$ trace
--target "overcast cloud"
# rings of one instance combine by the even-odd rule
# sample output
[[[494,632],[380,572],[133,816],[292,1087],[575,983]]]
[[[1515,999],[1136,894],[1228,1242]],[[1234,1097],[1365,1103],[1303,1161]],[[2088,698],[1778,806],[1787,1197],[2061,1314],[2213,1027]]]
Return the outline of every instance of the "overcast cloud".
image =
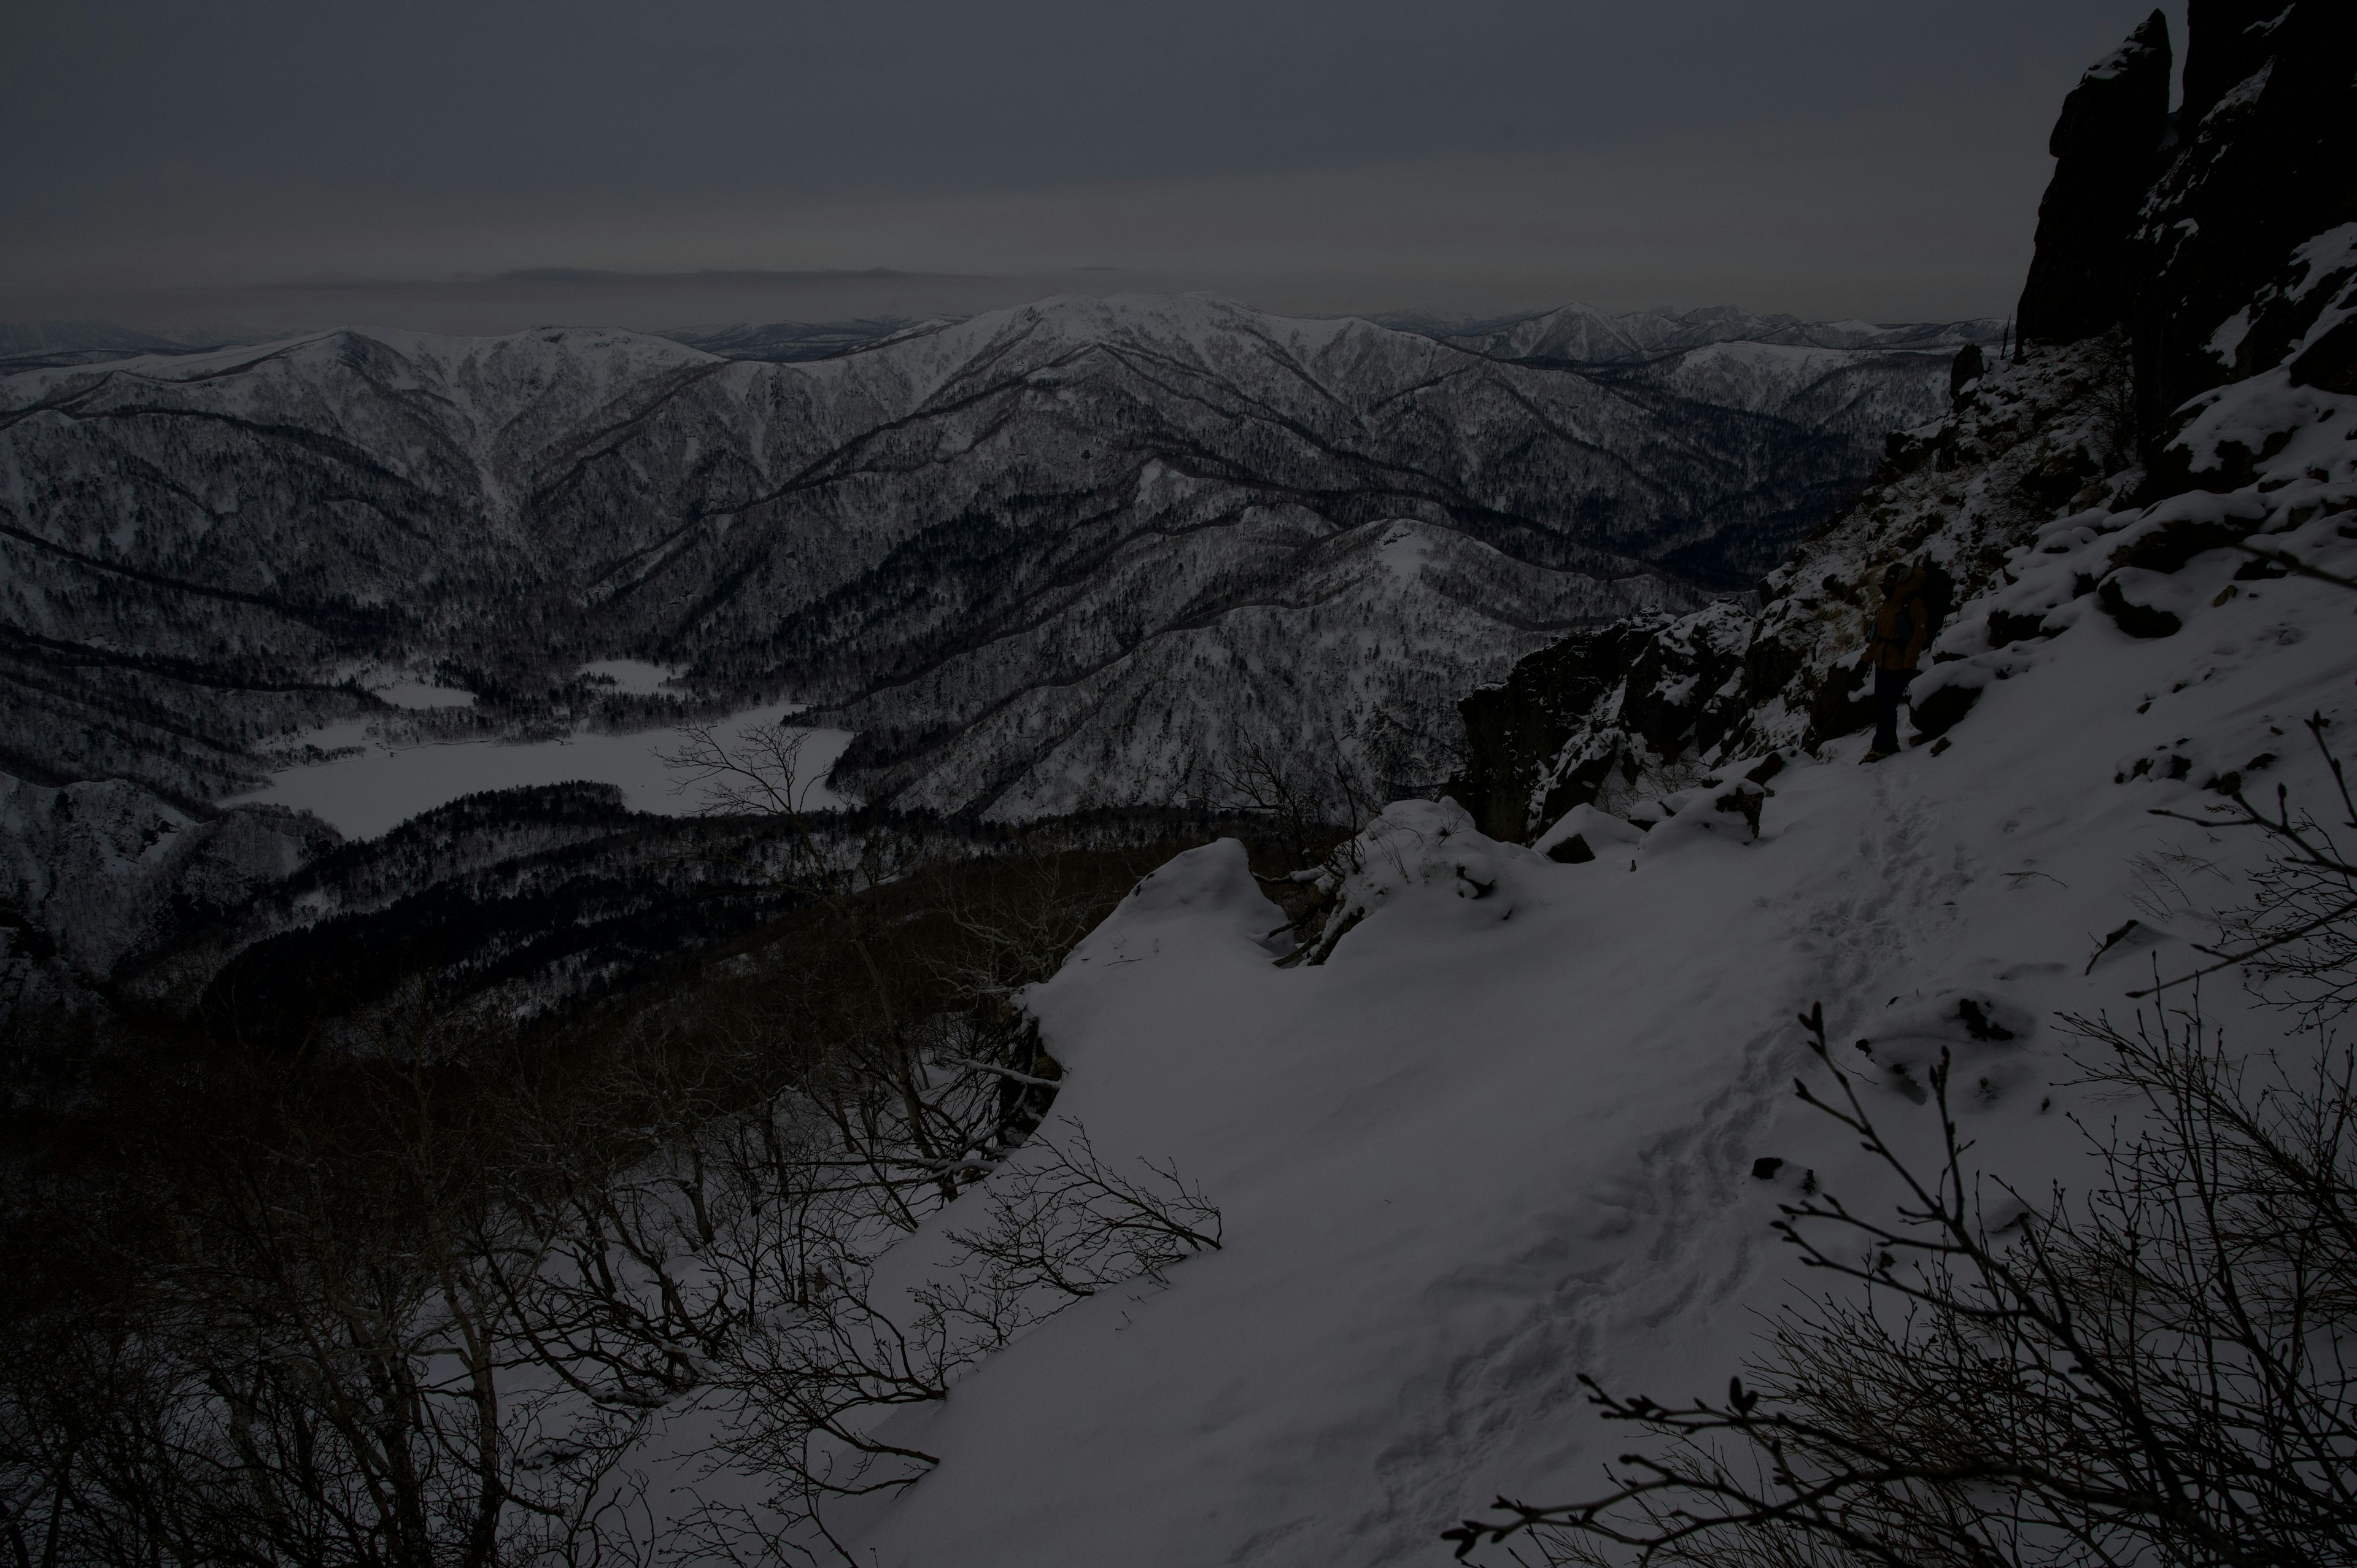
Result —
[[[1275,309],[1501,311],[1581,298],[1614,305],[1732,303],[1810,315],[1912,320],[2006,312],[2018,289],[2061,94],[2149,7],[2095,0],[1972,5],[1699,0],[1060,4],[620,4],[26,3],[0,9],[0,319],[101,318],[155,328],[273,328],[350,321],[480,332],[560,321],[642,327],[973,310],[1058,291],[1211,287]]]

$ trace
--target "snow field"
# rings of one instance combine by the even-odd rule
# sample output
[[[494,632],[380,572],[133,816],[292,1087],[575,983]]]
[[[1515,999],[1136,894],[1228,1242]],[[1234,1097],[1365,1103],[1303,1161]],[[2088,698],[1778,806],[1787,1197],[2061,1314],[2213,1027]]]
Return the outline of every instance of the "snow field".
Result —
[[[678,750],[681,739],[670,729],[608,734],[577,729],[565,739],[523,743],[481,740],[389,748],[372,744],[365,751],[274,773],[267,789],[224,801],[228,805],[267,803],[311,811],[351,839],[372,838],[425,811],[473,792],[576,781],[608,783],[622,787],[630,809],[670,815],[688,815],[702,807],[702,797],[662,762],[663,754]],[[801,761],[810,786],[804,799],[810,810],[824,810],[846,803],[826,788],[823,778],[853,737],[847,730],[809,729]],[[744,711],[715,726],[718,737],[732,743],[755,726],[779,724],[800,709],[791,703]],[[361,743],[364,725],[355,721],[305,737],[323,750]]]
[[[597,660],[584,665],[578,674],[594,682],[610,682],[618,692],[630,694],[681,694],[672,684],[683,672],[683,667],[661,665],[643,660],[622,659]]]
[[[1278,922],[1231,843],[1191,852],[1153,875],[1033,998],[1049,1046],[1071,1071],[1058,1111],[1084,1123],[1103,1157],[1171,1159],[1225,1211],[1226,1249],[1185,1263],[1167,1291],[1091,1299],[984,1365],[936,1412],[882,1429],[945,1456],[933,1475],[854,1526],[880,1565],[1380,1563],[1436,1561],[1437,1531],[1500,1490],[1552,1501],[1596,1490],[1600,1461],[1628,1444],[1579,1402],[1576,1373],[1667,1398],[1720,1390],[1753,1348],[1761,1312],[1797,1291],[1766,1227],[1807,1172],[1860,1208],[1890,1197],[1837,1129],[1792,1100],[1792,1078],[1819,1073],[1792,1019],[1818,999],[1876,1117],[1920,1147],[1937,1130],[1921,1085],[1943,1046],[1955,1052],[1955,1104],[1976,1161],[2032,1193],[2089,1174],[2082,1133],[2119,1112],[2078,1088],[2059,1013],[2132,1013],[2126,992],[2194,965],[2205,923],[2151,912],[2151,874],[2179,854],[2233,866],[2262,846],[2151,812],[2201,813],[2212,775],[2274,752],[2250,786],[2324,808],[2327,778],[2298,721],[2312,710],[2345,719],[2357,657],[2357,595],[2300,578],[2248,583],[2213,606],[2246,556],[2218,550],[2168,578],[2187,624],[2173,639],[2137,640],[2096,612],[2021,650],[1936,757],[1925,748],[1864,768],[1855,736],[1776,777],[1760,839],[1696,796],[1637,844],[1567,867],[1480,838],[1461,815],[1422,802],[1394,807],[1369,835],[1368,870],[1350,891],[1367,912],[1322,967],[1274,968],[1264,938]],[[2201,998],[2233,1041],[2276,1045],[2288,1026],[2219,976]],[[2357,556],[2327,518],[2269,541],[2341,571]],[[1973,1041],[1955,1004],[1969,996],[2015,1033],[2013,1040]],[[2184,777],[2124,775],[2137,756],[2188,757]],[[2193,896],[2232,902],[2231,880],[2189,872]],[[2132,914],[2151,936],[2089,957]],[[1786,1161],[1774,1180],[1749,1174],[1760,1155]]]
[[[444,687],[419,681],[402,681],[371,689],[371,694],[396,708],[414,711],[474,706],[478,700],[475,693],[457,688]]]

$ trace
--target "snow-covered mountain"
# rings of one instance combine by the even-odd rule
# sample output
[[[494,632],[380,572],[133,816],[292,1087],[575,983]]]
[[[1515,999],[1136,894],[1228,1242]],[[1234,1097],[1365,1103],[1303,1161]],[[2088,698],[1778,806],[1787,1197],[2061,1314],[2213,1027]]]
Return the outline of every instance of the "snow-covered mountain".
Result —
[[[1650,363],[1718,345],[1749,344],[1840,350],[1897,352],[1938,349],[1952,353],[1965,344],[1997,340],[2005,324],[1994,317],[1941,324],[1880,325],[1860,321],[1811,322],[1787,315],[1755,315],[1729,306],[1679,312],[1656,310],[1616,311],[1577,304],[1523,318],[1453,332],[1437,324],[1430,330],[1445,341],[1493,358],[1588,365]]]
[[[626,655],[691,666],[694,684],[720,695],[793,694],[861,736],[841,776],[873,799],[1004,814],[1200,795],[1239,728],[1350,758],[1403,786],[1440,778],[1454,749],[1446,694],[1490,678],[1563,628],[1643,607],[1683,608],[1758,575],[1869,471],[1886,429],[1937,412],[1958,332],[1850,348],[1727,341],[1749,318],[1694,326],[1642,364],[1529,364],[1356,320],[1294,321],[1194,296],[1060,299],[895,336],[860,351],[800,365],[725,360],[664,338],[587,330],[467,340],[380,330],[19,376],[0,386],[0,543],[8,562],[0,687],[14,767],[31,777],[137,777],[188,798],[220,794],[252,777],[257,739],[368,707],[344,682],[361,665],[436,673],[524,718],[581,700],[563,683],[583,660]]]
[[[163,1274],[158,1318],[209,1329],[192,1354],[145,1359],[107,1316],[59,1342],[98,1348],[79,1384],[118,1400],[119,1365],[249,1369],[451,1412],[499,1438],[460,1478],[490,1504],[451,1524],[576,1562],[846,1561],[874,1567],[1393,1565],[1445,1561],[1441,1530],[1500,1496],[1566,1503],[1607,1486],[1602,1465],[1654,1439],[1596,1415],[1579,1382],[1678,1402],[1755,1375],[1764,1320],[1792,1303],[1856,1302],[1774,1241],[1792,1205],[1859,1215],[1927,1200],[1901,1189],[1868,1144],[1792,1091],[1856,1105],[1990,1246],[2041,1246],[2048,1193],[2103,1212],[2104,1185],[2141,1170],[2164,1213],[2211,1204],[2231,1153],[2201,1147],[2184,1166],[2133,1165],[2148,1126],[2118,1086],[2095,1080],[2104,1020],[2126,1032],[2197,1034],[2258,1093],[2280,1066],[2346,1104],[2350,811],[2343,765],[2357,718],[2357,209],[2346,180],[2254,178],[2251,146],[2298,173],[2357,167],[2357,12],[2324,1],[2197,8],[2184,119],[2167,121],[2165,24],[2157,19],[2083,80],[2058,130],[2056,182],[2021,317],[2028,347],[1956,386],[1944,415],[1900,435],[1860,502],[1792,551],[1748,597],[1661,603],[1545,640],[1500,684],[1469,696],[1456,798],[1396,800],[1308,872],[1325,922],[1288,921],[1234,840],[1189,849],[1136,883],[1049,980],[1014,991],[1019,1066],[965,1055],[961,1033],[906,1050],[894,1099],[936,1068],[988,1074],[986,1137],[920,1148],[905,1228],[873,1221],[808,1251],[807,1212],[842,1187],[850,1124],[804,1115],[805,1087],[748,1113],[691,1071],[689,1035],[810,1081],[788,1015],[809,998],[666,1018],[654,1009],[626,1078],[592,1081],[597,1120],[531,1120],[546,1141],[620,1122],[623,1152],[497,1187],[478,1213],[583,1208],[578,1230],[490,1231],[484,1273],[441,1226],[357,1230],[299,1337],[250,1305],[274,1303],[258,1269],[231,1272],[216,1316],[197,1266]],[[477,639],[487,675],[501,666],[493,603],[527,623],[508,635],[585,640],[684,585],[694,598],[635,646],[694,645],[709,678],[754,681],[795,665],[793,637],[833,638],[860,676],[831,699],[879,736],[864,766],[903,797],[984,777],[1007,811],[1181,763],[1161,714],[1262,708],[1340,727],[1370,674],[1457,635],[1437,617],[1467,596],[1494,625],[1609,584],[1643,509],[1588,518],[1599,533],[1432,498],[1448,483],[1514,494],[1491,446],[1507,410],[1586,435],[1660,429],[1643,403],[1523,380],[1528,369],[1370,327],[1261,323],[1271,342],[1181,302],[988,318],[809,368],[724,365],[675,345],[533,338],[452,346],[354,335],[221,361],[210,383],[45,381],[72,410],[27,413],[26,442],[113,428],[128,453],[154,423],[179,476],[195,476],[173,517],[221,522],[221,548],[251,550],[271,484],[350,540],[373,518],[377,598],[326,558],[227,602],[251,618],[209,622],[198,543],[173,574],[101,551],[143,539],[138,511],[62,490],[57,515],[124,519],[119,533],[23,543],[156,607],[140,663],[93,636],[113,669],[260,669],[298,625],[343,658],[345,625],[382,616],[387,641]],[[286,940],[267,979],[377,981],[420,892],[596,893],[597,863],[511,857],[634,827],[610,793],[550,791],[533,822],[498,799],[449,807],[447,821],[347,848],[252,904]],[[2245,1461],[2274,1435],[2234,1410],[2201,1444],[2227,1484],[2170,1494],[2131,1478],[2098,1497],[2104,1561],[2171,1560],[2182,1520],[2248,1518],[2300,1486],[2331,1494],[2346,1543],[2347,1251],[2321,1291],[2274,1280],[2232,1305],[2332,1394],[2322,1460],[2292,1477]],[[2107,1273],[2147,1304],[2077,1340],[2108,1364],[2166,1368],[2214,1280],[2264,1274],[2315,1244],[2298,1219],[2301,1160],[2330,1162],[2330,1197],[2350,1190],[2347,1122],[2266,1110],[2252,1221],[2171,1272],[2179,1234],[2143,1240]],[[1911,693],[1910,741],[1863,767],[1866,596],[1888,562],[1931,557],[1953,574],[1957,601]],[[189,819],[157,816],[130,786],[16,789],[5,805],[144,912]],[[904,520],[879,559],[763,641],[790,551],[840,567],[856,515],[888,520],[950,483],[958,529]],[[59,1518],[91,1494],[145,1522],[179,1443],[90,1446],[150,1466],[120,1471],[46,1446],[24,1471]],[[2221,930],[2323,931],[2336,993],[2299,1001],[2225,957]],[[203,1459],[224,1454],[266,1499],[274,1407],[191,1377],[171,1411],[230,1408]],[[1946,1253],[1857,1263],[1888,1312],[1851,1368],[1913,1339]],[[430,1303],[512,1300],[545,1279],[565,1339],[491,1341]],[[2067,1402],[2094,1376],[1984,1313],[1960,1336]],[[1042,489],[1127,442],[1100,498],[1044,543]],[[2018,1471],[1941,1465],[1933,1508],[1998,1500]],[[11,593],[59,619],[99,614],[62,569]],[[731,1159],[759,1172],[815,1150],[813,1188],[705,1182]],[[1039,606],[1011,679],[969,628]],[[2251,804],[2318,819],[2302,868],[2245,815]],[[1275,473],[1381,479],[1366,515]],[[480,478],[605,411],[545,465],[497,490]],[[346,1288],[367,1270],[424,1281],[390,1312]],[[384,1534],[382,1503],[345,1506],[316,1538]],[[642,885],[608,930],[683,924]],[[1253,545],[1265,578],[1229,579],[1231,553],[1187,554],[1189,539]],[[1055,709],[1041,696],[1070,660],[1103,684]],[[161,506],[146,469],[70,470]],[[638,548],[618,565],[592,520],[636,519]],[[2083,1466],[2075,1426],[2007,1419]],[[1425,466],[1388,472],[1371,453],[1412,433]],[[1104,1230],[1152,1230],[1168,1245],[1108,1256]],[[2185,1357],[2195,1377],[2242,1385],[2233,1357]],[[232,1540],[274,1539],[240,1488]],[[683,495],[754,498],[666,524]],[[407,529],[457,541],[447,577]],[[414,1313],[431,1330],[392,1351],[386,1325]],[[206,1262],[192,1225],[156,1257]],[[313,899],[366,918],[292,925]],[[317,1209],[238,1210],[299,1231]],[[680,857],[644,839],[629,870]]]
[[[866,348],[893,338],[939,329],[964,318],[952,317],[860,317],[823,323],[738,323],[726,326],[671,329],[658,335],[724,358],[792,363],[828,358]]]
[[[2184,1033],[2296,1081],[2339,1053],[2255,972],[2168,991],[2166,1023],[2131,993],[2206,966],[2269,850],[2229,800],[2287,800],[2340,831],[2357,651],[2357,219],[2345,185],[2248,185],[2235,138],[2347,160],[2357,30],[2346,9],[2302,2],[2269,16],[2198,9],[2188,83],[2212,83],[2164,153],[2162,113],[2104,137],[2140,149],[2120,219],[2168,242],[2140,254],[2114,232],[2093,261],[2104,314],[1967,385],[1953,415],[1907,439],[1867,499],[1769,578],[1760,607],[1730,603],[1589,630],[1523,662],[1510,684],[1468,702],[1478,819],[1448,800],[1394,804],[1331,874],[1338,915],[1354,919],[1322,965],[1272,962],[1281,920],[1232,843],[1191,852],[1150,877],[1030,1001],[1097,1156],[1171,1163],[1222,1205],[1222,1242],[1153,1288],[1088,1301],[985,1365],[940,1405],[874,1429],[940,1461],[891,1505],[841,1509],[840,1539],[879,1563],[1400,1564],[1440,1560],[1439,1528],[1501,1494],[1548,1505],[1598,1494],[1611,1456],[1654,1444],[1589,1410],[1577,1378],[1680,1402],[1753,1374],[1766,1311],[1842,1286],[1771,1243],[1780,1207],[1823,1192],[1878,1219],[1907,1198],[1848,1129],[1792,1096],[1796,1076],[1830,1099],[1829,1064],[1919,1171],[1954,1137],[1996,1229],[2051,1190],[2083,1197],[2136,1130],[2137,1105],[2090,1076],[2092,1019]],[[1931,554],[1963,588],[1914,694],[1912,746],[1868,768],[1857,677],[1866,596],[1885,562]],[[2159,361],[2142,308],[2193,279],[2218,316],[2159,313],[2169,344],[2219,342],[2185,398],[2138,422],[2132,368]],[[2253,258],[2236,202],[2266,202],[2285,246]],[[2084,274],[2045,244],[2023,319],[2053,279]],[[1832,1050],[1820,1063],[1793,1019],[1819,1002]],[[2294,1330],[2345,1352],[2348,1316]],[[1474,1560],[1570,1562],[1520,1541]]]
[[[33,370],[85,365],[142,356],[200,351],[232,340],[253,341],[261,335],[254,334],[143,331],[102,322],[61,321],[0,322],[0,375]]]

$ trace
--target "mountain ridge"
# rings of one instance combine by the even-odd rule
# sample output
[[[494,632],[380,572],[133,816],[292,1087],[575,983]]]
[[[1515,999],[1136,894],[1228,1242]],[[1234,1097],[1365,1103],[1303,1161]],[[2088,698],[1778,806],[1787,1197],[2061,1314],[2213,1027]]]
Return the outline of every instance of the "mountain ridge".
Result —
[[[356,660],[468,686],[522,722],[576,714],[566,666],[616,655],[687,665],[698,690],[719,696],[792,695],[864,738],[845,761],[855,790],[948,811],[1013,810],[945,758],[965,726],[1088,682],[1156,630],[1195,631],[1320,564],[1312,542],[1396,518],[1458,532],[1493,553],[1498,572],[1556,574],[1555,599],[1518,608],[1525,625],[1553,628],[1743,585],[1864,478],[1886,429],[1936,410],[1948,363],[1943,348],[1838,349],[1712,342],[1695,354],[1582,370],[1512,362],[1361,320],[1272,317],[1211,296],[1059,296],[797,364],[725,359],[673,339],[602,329],[554,329],[471,340],[376,328],[17,376],[0,383],[0,542],[16,571],[4,622],[10,703],[29,773],[143,777],[195,799],[251,782],[256,736],[367,713],[366,696],[333,689]],[[1120,770],[1111,719],[1091,729],[1092,779],[1126,805],[1204,789],[1228,714],[1204,692],[1186,698],[1201,761],[1176,781]],[[1348,737],[1342,746],[1386,778],[1437,778],[1434,751]],[[1522,640],[1469,626],[1448,679],[1493,676]],[[1022,730],[996,728],[961,753],[1007,761],[1026,753]],[[185,758],[160,768],[156,710],[181,712]],[[1767,319],[1720,311],[1680,331],[1727,334]],[[66,660],[102,672],[78,703],[55,673]],[[1064,798],[1039,755],[1020,799]],[[1288,630],[1269,627],[1247,661],[1281,662]],[[1315,694],[1284,701],[1270,727],[1289,734]],[[158,657],[212,683],[159,688]],[[1407,730],[1447,728],[1419,694]],[[309,694],[256,708],[253,693],[275,685]]]

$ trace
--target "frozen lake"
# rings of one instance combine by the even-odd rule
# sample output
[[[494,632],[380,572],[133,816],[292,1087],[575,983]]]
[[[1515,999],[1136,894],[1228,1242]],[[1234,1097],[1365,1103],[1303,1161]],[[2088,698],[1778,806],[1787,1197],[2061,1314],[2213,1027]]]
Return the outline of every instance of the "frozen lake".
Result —
[[[619,692],[636,694],[665,694],[672,682],[681,672],[680,667],[658,665],[641,660],[616,659],[595,661],[584,666],[579,673],[593,680],[610,681]]]
[[[425,710],[451,707],[471,707],[478,702],[474,693],[459,689],[436,686],[425,682],[404,681],[371,689],[373,695],[395,707],[410,710]]]
[[[309,811],[354,839],[374,837],[423,811],[476,791],[582,780],[619,785],[633,809],[673,815],[692,814],[702,803],[702,795],[662,764],[660,754],[679,749],[681,737],[667,728],[622,735],[579,732],[565,739],[522,744],[479,741],[411,746],[390,749],[371,741],[363,754],[277,772],[267,788],[223,803],[273,803]],[[852,738],[849,731],[811,729],[802,753],[803,779],[821,778]],[[787,703],[746,711],[714,725],[716,737],[729,744],[757,725],[779,724],[798,710]],[[362,724],[357,721],[303,737],[324,749],[363,743]],[[846,804],[820,784],[812,783],[802,798],[813,810]]]

